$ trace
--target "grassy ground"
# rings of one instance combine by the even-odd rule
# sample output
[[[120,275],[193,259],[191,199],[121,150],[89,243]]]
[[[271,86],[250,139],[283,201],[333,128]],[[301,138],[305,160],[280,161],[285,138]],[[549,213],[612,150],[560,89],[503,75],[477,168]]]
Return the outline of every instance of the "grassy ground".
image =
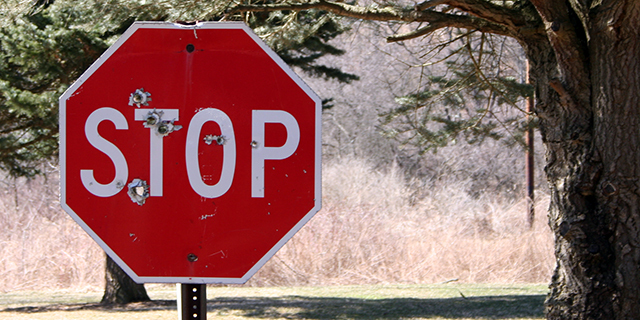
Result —
[[[314,287],[207,287],[208,317],[212,319],[444,319],[543,319],[542,305],[546,291],[546,285],[501,285],[448,283],[436,285],[381,285]],[[23,291],[0,294],[0,319],[126,319],[177,319],[175,298],[176,294],[174,286],[148,286],[149,294],[154,301],[147,303],[135,303],[124,306],[105,307],[98,304],[101,292],[85,292],[55,291],[45,292]]]

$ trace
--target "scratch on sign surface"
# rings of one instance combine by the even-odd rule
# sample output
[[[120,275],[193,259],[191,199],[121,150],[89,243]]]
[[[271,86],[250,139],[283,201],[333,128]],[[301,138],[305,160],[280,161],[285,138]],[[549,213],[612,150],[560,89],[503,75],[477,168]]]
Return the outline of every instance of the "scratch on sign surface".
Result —
[[[220,254],[221,254],[221,258],[225,258],[226,257],[226,253],[222,250],[219,251],[214,253],[208,256],[210,257]]]
[[[211,217],[213,217],[216,215],[214,214],[204,214],[206,215],[202,215],[200,218],[200,220],[205,220]]]

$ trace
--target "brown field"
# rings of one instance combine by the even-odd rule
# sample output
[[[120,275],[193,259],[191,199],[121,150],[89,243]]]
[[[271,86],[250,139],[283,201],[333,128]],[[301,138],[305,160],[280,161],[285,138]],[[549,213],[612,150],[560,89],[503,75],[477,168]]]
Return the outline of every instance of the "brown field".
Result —
[[[532,230],[525,224],[525,200],[508,200],[515,197],[489,196],[470,196],[462,183],[432,185],[418,189],[395,168],[376,170],[364,160],[346,158],[325,163],[323,175],[323,209],[246,285],[253,286],[271,286],[387,284],[423,284],[456,281],[462,283],[544,283],[549,280],[554,263],[552,237],[546,223],[547,196],[538,193],[537,217]],[[52,289],[85,289],[98,290],[103,286],[104,268],[104,253],[59,207],[56,172],[52,169],[47,177],[31,181],[5,179],[1,189],[0,206],[0,292]]]

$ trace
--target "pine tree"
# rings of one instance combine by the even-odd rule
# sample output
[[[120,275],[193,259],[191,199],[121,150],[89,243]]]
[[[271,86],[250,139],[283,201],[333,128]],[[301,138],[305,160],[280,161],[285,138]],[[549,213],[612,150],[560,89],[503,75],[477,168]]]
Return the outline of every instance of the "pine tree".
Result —
[[[472,31],[448,35],[438,35],[442,44],[427,57],[422,58],[429,66],[420,66],[423,79],[418,90],[395,99],[399,106],[382,114],[383,134],[396,139],[404,144],[413,146],[420,153],[446,146],[461,140],[471,144],[480,144],[486,139],[501,140],[509,145],[516,144],[524,146],[524,134],[528,129],[536,126],[536,118],[527,118],[527,112],[521,107],[525,98],[533,96],[533,88],[521,77],[513,57],[505,57],[504,46],[508,38]],[[444,44],[447,50],[441,50]],[[510,47],[517,46],[511,42]]]
[[[310,11],[302,13],[252,15],[227,17],[223,14],[229,3],[221,1],[206,2],[162,1],[147,4],[136,1],[100,1],[38,0],[31,3],[7,1],[1,14],[0,49],[0,156],[0,168],[14,177],[34,177],[40,173],[39,166],[45,161],[56,159],[58,142],[58,97],[135,21],[192,21],[243,20],[268,42],[285,61],[312,75],[348,82],[358,77],[317,63],[318,59],[326,55],[341,55],[342,51],[328,44],[330,40],[345,31],[335,19],[321,11]],[[102,303],[124,303],[149,299],[142,285],[136,285],[111,259],[107,259],[106,291]]]
[[[243,19],[289,64],[310,75],[346,82],[354,81],[358,77],[317,63],[318,59],[326,55],[340,55],[345,52],[327,43],[333,38],[345,31],[335,19],[320,11],[294,12],[284,15],[278,13],[229,17],[223,16],[224,2],[215,1],[200,6],[183,2],[159,2],[155,4],[142,5],[135,1],[90,1],[84,2],[47,0],[35,2],[33,7],[13,9],[2,17],[4,27],[0,31],[0,115],[0,168],[14,176],[32,177],[39,173],[38,166],[42,160],[55,158],[57,154],[57,110],[58,98],[74,80],[82,74],[117,38],[129,26],[136,20],[167,21],[183,21],[233,19]]]

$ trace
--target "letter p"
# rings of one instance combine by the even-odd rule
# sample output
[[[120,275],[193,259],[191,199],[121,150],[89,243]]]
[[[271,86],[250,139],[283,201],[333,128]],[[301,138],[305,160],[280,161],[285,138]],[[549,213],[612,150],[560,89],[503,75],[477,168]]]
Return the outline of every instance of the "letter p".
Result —
[[[300,130],[297,121],[290,113],[280,110],[252,110],[252,141],[251,176],[251,194],[252,198],[263,198],[265,186],[264,178],[265,174],[265,160],[280,160],[288,158],[297,150],[300,139]],[[287,138],[284,144],[278,147],[265,147],[265,123],[276,123],[284,125],[287,133]]]

